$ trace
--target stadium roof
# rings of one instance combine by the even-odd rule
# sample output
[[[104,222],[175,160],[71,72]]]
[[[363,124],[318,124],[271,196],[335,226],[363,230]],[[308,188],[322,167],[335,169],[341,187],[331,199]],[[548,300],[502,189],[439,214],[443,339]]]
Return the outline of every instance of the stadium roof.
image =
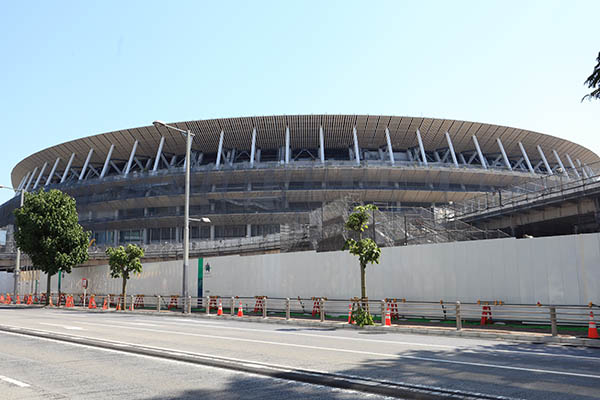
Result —
[[[594,152],[580,145],[557,137],[522,129],[475,122],[446,119],[367,115],[284,115],[214,119],[178,122],[171,125],[196,133],[192,148],[209,154],[217,151],[220,133],[224,132],[224,147],[246,150],[251,146],[252,130],[256,128],[256,148],[275,149],[284,145],[286,125],[290,132],[290,148],[319,148],[319,129],[323,127],[325,149],[344,148],[353,145],[353,126],[357,131],[358,142],[361,148],[376,149],[386,146],[385,128],[389,130],[393,150],[402,150],[418,146],[416,133],[419,129],[426,150],[447,148],[446,131],[450,135],[455,151],[460,152],[474,150],[473,136],[477,137],[483,153],[500,153],[497,138],[501,140],[509,157],[521,154],[517,143],[521,142],[532,159],[538,159],[538,144],[547,154],[555,149],[561,157],[565,154],[584,163],[590,164],[600,160]],[[94,149],[90,164],[102,164],[110,147],[114,144],[112,160],[128,160],[134,141],[138,141],[137,154],[141,156],[154,157],[161,138],[165,136],[164,153],[185,154],[185,138],[180,134],[164,128],[151,125],[94,135],[59,144],[35,153],[18,163],[12,171],[12,182],[15,187],[28,172],[47,163],[51,166],[60,156],[59,169],[64,168],[72,153],[76,153],[71,167],[82,167],[90,149]]]

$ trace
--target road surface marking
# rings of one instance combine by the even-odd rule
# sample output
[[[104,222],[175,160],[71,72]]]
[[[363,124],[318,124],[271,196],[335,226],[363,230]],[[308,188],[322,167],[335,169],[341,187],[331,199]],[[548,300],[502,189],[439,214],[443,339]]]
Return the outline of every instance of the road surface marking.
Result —
[[[159,333],[208,338],[220,340],[226,340],[282,346],[328,351],[367,355],[372,355],[391,358],[402,359],[408,359],[441,363],[462,365],[491,368],[532,372],[589,378],[600,379],[600,375],[596,375],[561,371],[522,367],[510,366],[494,364],[453,360],[449,360],[441,358],[436,358],[394,354],[335,348],[287,343],[269,341],[263,340],[239,338],[227,336],[222,336],[183,332],[117,325],[90,323],[92,322],[81,322],[85,324],[109,327],[121,328]],[[92,339],[91,337],[86,337]]]
[[[0,374],[0,380],[4,381],[11,384],[21,387],[30,387],[30,385],[26,383],[19,381],[5,376],[1,376]]]
[[[476,354],[485,352],[487,353],[492,352],[515,354],[522,354],[549,357],[557,357],[600,361],[599,357],[564,354],[560,354],[545,352],[499,349],[487,349],[483,347],[476,348],[464,346],[433,344],[400,341],[358,338],[339,336],[334,336],[296,332],[290,332],[273,330],[231,327],[226,324],[220,324],[217,322],[205,321],[195,323],[188,326],[195,326],[202,327],[202,324],[211,324],[211,327],[219,328],[224,327],[231,330],[254,332],[260,332],[287,335],[291,335],[320,338],[339,340],[345,340],[374,343],[400,345],[439,348],[464,351],[462,352]],[[160,325],[159,323],[181,325],[188,325],[183,321],[178,322],[172,321],[157,321],[154,319],[147,319],[144,321],[152,321]],[[117,321],[123,323],[129,323],[125,321]],[[113,322],[118,322],[115,320],[109,320]]]
[[[291,372],[305,375],[322,374],[330,375],[337,379],[351,380],[351,382],[359,382],[365,385],[404,385],[412,389],[434,391],[447,390],[443,388],[422,384],[410,383],[373,378],[350,374],[343,374],[322,370],[301,368],[285,365],[259,362],[248,360],[195,352],[183,351],[161,347],[142,345],[126,342],[102,339],[102,342],[125,348],[137,347],[165,352],[174,355],[189,355],[238,363],[244,366],[284,372]],[[311,383],[264,375],[256,372],[241,371],[227,368],[207,365],[196,362],[192,363],[175,359],[167,358],[162,355],[146,355],[124,350],[99,347],[92,344],[86,344],[76,343],[55,338],[34,336],[34,339],[79,347],[112,353],[124,354],[128,356],[160,361],[166,363],[181,364],[203,369],[220,370],[226,369],[228,373],[244,375],[250,375],[270,380],[291,382],[304,386],[316,386],[327,387],[329,386],[316,383]],[[385,395],[357,391],[352,389],[338,388],[331,386],[337,391],[360,394],[360,398],[382,397],[388,399]],[[6,331],[1,333],[22,337],[27,334]],[[488,394],[488,398],[497,398],[501,400],[511,400],[514,398],[503,396],[497,397]],[[49,331],[31,330],[42,333],[55,333]],[[83,336],[72,336],[72,338],[88,338]],[[468,395],[472,392],[461,392]],[[452,391],[455,395],[459,393]],[[16,328],[20,327],[10,326]]]
[[[73,326],[66,325],[62,324],[57,324],[49,323],[39,322],[39,324],[44,325],[61,327],[67,330],[84,330],[84,328]]]
[[[116,323],[124,323],[128,324],[144,326],[159,327],[160,325],[152,323],[140,322],[131,321],[127,321],[111,320],[108,319],[104,321]]]

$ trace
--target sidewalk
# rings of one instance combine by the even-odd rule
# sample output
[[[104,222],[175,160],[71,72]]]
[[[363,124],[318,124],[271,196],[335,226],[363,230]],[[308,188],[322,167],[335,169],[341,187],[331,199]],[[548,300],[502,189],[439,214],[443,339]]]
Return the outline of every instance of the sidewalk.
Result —
[[[189,314],[184,314],[180,312],[171,311],[135,310],[133,311],[119,311],[119,313],[159,316],[168,316],[189,318],[235,320],[235,321],[312,327],[362,330],[374,332],[382,332],[446,336],[470,338],[481,338],[489,340],[506,340],[542,344],[563,344],[596,348],[600,348],[600,340],[583,338],[567,335],[552,336],[548,334],[530,332],[469,328],[463,328],[459,331],[452,327],[425,326],[419,325],[393,325],[389,327],[384,327],[380,325],[366,326],[362,328],[343,322],[325,320],[324,323],[318,320],[291,318],[287,320],[282,317],[275,317],[247,316],[241,317],[226,315],[207,314],[200,312]],[[90,312],[111,313],[118,312],[113,309],[109,310],[94,309],[94,310],[79,307],[69,308],[60,307],[61,310],[80,312]],[[27,308],[32,306],[21,306]]]

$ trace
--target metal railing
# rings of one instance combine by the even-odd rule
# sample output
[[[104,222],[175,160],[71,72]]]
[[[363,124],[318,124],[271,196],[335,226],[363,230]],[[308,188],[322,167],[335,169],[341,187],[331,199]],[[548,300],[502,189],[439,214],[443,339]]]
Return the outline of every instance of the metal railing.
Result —
[[[300,319],[348,323],[351,312],[360,304],[368,309],[377,324],[385,325],[386,314],[389,310],[392,325],[434,325],[457,330],[476,327],[509,330],[533,331],[558,335],[560,331],[577,334],[577,330],[584,332],[590,321],[591,312],[600,312],[600,306],[593,304],[579,305],[506,304],[501,301],[480,301],[476,303],[407,301],[406,299],[393,299],[361,300],[357,298],[349,299],[329,299],[324,297],[294,298],[228,296],[189,297],[185,299],[177,295],[165,296],[128,295],[125,303],[119,294],[84,295],[80,293],[73,294],[61,293],[60,302],[58,293],[51,293],[52,304],[67,307],[84,307],[96,309],[107,309],[165,311],[188,313],[221,314],[234,316],[241,312],[245,316],[286,319]],[[39,295],[26,295],[18,300],[22,304],[45,304],[45,294]],[[0,304],[16,300],[10,294],[0,295]]]
[[[540,200],[577,193],[581,191],[600,188],[600,163],[595,163],[581,170],[578,176],[558,174],[549,176],[540,176],[524,183],[471,198],[462,202],[458,202],[448,206],[451,215],[456,218],[462,218],[490,212],[497,210],[521,206]]]

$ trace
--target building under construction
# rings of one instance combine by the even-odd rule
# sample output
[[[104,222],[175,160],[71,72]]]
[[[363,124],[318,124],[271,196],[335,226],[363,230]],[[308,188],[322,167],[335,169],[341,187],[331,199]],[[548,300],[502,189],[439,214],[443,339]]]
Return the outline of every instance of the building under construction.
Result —
[[[355,203],[376,203],[380,209],[373,216],[372,236],[383,246],[488,238],[503,235],[498,232],[482,231],[455,220],[444,206],[518,185],[537,176],[575,177],[585,173],[600,158],[589,149],[560,138],[516,128],[457,120],[387,116],[343,115],[295,115],[214,119],[181,122],[171,124],[195,134],[192,146],[190,215],[195,218],[208,217],[210,224],[191,223],[191,254],[221,254],[305,250],[337,250],[344,237],[342,220]],[[12,171],[12,185],[19,190],[33,191],[55,188],[65,191],[76,199],[80,223],[92,233],[91,256],[103,258],[105,246],[136,243],[146,248],[148,257],[168,259],[181,257],[184,204],[185,137],[176,132],[151,125],[90,136],[57,145],[35,153],[18,163]],[[12,212],[18,205],[18,197],[0,206],[0,224],[8,233],[2,256],[4,265],[12,265]]]

